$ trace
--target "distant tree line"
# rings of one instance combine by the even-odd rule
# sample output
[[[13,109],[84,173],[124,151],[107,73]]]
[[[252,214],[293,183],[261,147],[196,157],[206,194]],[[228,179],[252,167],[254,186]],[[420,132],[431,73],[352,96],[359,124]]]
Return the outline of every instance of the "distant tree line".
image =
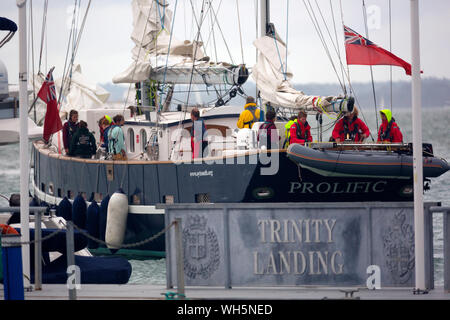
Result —
[[[429,77],[431,78],[422,78],[422,107],[437,107],[450,106],[450,79]],[[393,93],[393,108],[407,108],[411,107],[411,81],[398,81],[393,83],[392,87]],[[298,90],[300,90],[309,95],[334,95],[341,94],[342,90],[339,84],[333,83],[323,84],[313,83],[297,84],[293,86]],[[360,104],[365,108],[370,108],[374,106],[374,101],[372,87],[372,83],[353,83],[352,85],[356,96]],[[391,102],[390,83],[389,81],[375,83],[375,89],[378,109],[383,106],[390,107]],[[123,101],[128,87],[121,85],[115,85],[110,82],[100,85],[111,93],[109,101]],[[249,79],[244,85],[244,91],[249,95],[255,95],[255,83]],[[243,103],[244,99],[238,96],[229,102],[235,104]],[[211,94],[215,92],[211,88],[209,97],[202,93],[201,95],[204,101],[211,101]]]
[[[422,107],[437,107],[450,106],[450,79],[434,78],[422,78]],[[402,108],[411,107],[412,100],[411,85],[411,81],[398,81],[392,83],[392,102],[394,107]],[[318,84],[308,83],[306,84],[296,84],[295,88],[311,95],[334,95],[343,92],[339,84]],[[353,83],[352,86],[359,103],[366,108],[374,106],[374,101],[372,83]],[[375,86],[376,98],[378,107],[385,106],[390,108],[391,100],[391,96],[390,81],[384,82],[375,82]]]

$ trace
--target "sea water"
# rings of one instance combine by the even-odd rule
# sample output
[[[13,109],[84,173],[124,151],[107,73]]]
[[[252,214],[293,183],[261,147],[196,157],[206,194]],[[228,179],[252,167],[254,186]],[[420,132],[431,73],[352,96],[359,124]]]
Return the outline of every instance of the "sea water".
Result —
[[[434,155],[450,161],[450,107],[422,109],[423,142],[433,143]],[[20,175],[19,164],[19,144],[0,146],[0,194],[9,199],[10,193],[18,193],[20,184],[19,179]],[[140,284],[155,284],[164,285],[166,273],[165,259],[140,260],[130,259],[133,270],[129,283]],[[434,214],[433,220],[434,236],[435,286],[443,287],[443,232],[442,227],[443,223],[442,214]],[[450,172],[432,180],[431,191],[425,192],[424,201],[441,202],[443,206],[450,206]],[[412,142],[412,114],[409,108],[393,108],[393,115],[403,134],[405,142]],[[368,125],[375,140],[377,136],[377,120],[379,125],[381,121],[379,116],[375,117],[373,110],[360,110],[360,117]],[[323,140],[327,140],[331,134],[333,120],[333,115],[325,115],[323,116],[324,122]],[[314,117],[309,116],[308,121],[313,128],[317,127]],[[8,206],[8,201],[0,195],[0,206]],[[317,130],[312,130],[313,138],[317,140]]]

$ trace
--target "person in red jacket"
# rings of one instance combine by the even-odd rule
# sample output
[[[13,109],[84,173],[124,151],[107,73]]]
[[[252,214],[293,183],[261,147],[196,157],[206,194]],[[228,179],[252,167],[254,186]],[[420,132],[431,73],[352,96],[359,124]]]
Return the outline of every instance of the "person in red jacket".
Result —
[[[370,131],[366,124],[362,120],[358,118],[359,111],[355,106],[352,112],[347,112],[336,124],[333,130],[332,134],[332,138],[338,143],[345,141],[352,141],[357,143],[362,142],[370,136]]]
[[[266,120],[259,128],[257,136],[258,144],[259,148],[265,146],[267,150],[274,149],[279,149],[279,142],[280,138],[275,124],[276,116],[276,112],[272,110],[268,110],[266,114]]]
[[[290,139],[289,144],[298,143],[303,145],[307,142],[312,142],[312,137],[310,132],[311,128],[307,121],[307,116],[306,112],[302,111],[299,111],[298,116],[295,122],[291,125],[289,133],[290,137]]]
[[[381,124],[378,132],[378,136],[377,143],[403,143],[403,136],[399,128],[394,119],[390,110],[388,109],[384,109],[380,111],[382,120],[382,124]]]

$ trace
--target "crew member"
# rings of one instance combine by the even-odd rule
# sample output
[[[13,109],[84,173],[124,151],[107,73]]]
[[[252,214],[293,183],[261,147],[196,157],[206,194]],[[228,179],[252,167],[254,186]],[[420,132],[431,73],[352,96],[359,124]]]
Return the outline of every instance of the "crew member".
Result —
[[[333,130],[332,134],[332,138],[338,143],[345,141],[362,142],[370,136],[370,131],[366,124],[362,120],[358,118],[358,110],[355,106],[352,112],[346,112],[342,118],[337,122]]]
[[[104,142],[104,133],[105,129],[109,126],[109,121],[103,115],[103,117],[99,119],[98,123],[100,134],[100,140],[99,142],[101,146]]]
[[[290,134],[290,129],[293,123],[297,121],[297,116],[295,115],[293,116],[291,116],[285,126],[285,140],[283,144],[283,148],[287,148],[289,146]]]
[[[273,148],[278,150],[279,142],[278,144],[280,138],[276,127],[274,122],[276,118],[276,114],[274,110],[269,110],[266,114],[266,120],[260,127],[258,131],[258,137],[257,135],[259,147],[265,146],[269,150]]]
[[[312,142],[312,137],[310,132],[311,128],[307,121],[307,115],[305,111],[301,110],[300,110],[297,118],[294,122],[290,128],[289,134],[290,138],[289,140],[289,144],[298,143],[303,145],[307,142]]]
[[[191,142],[192,158],[198,158],[202,157],[207,154],[208,143],[206,139],[207,134],[206,133],[206,127],[203,120],[200,118],[200,114],[199,109],[195,107],[192,109],[191,114],[192,126],[190,132],[191,138]]]
[[[71,110],[69,113],[69,117],[68,122],[64,123],[62,131],[63,131],[63,143],[66,154],[69,154],[69,150],[72,139],[73,136],[78,129],[79,128],[78,119],[78,111],[76,110]]]
[[[260,119],[260,111],[256,106],[255,100],[252,96],[248,96],[246,100],[246,105],[244,106],[244,110],[240,115],[239,119],[237,123],[237,127],[241,129],[243,128],[247,128],[251,129],[254,123],[259,121]]]
[[[106,115],[104,117],[107,123],[107,125],[104,129],[103,134],[103,144],[100,146],[106,149],[108,149],[108,132],[112,127],[114,124],[113,120],[110,116]]]
[[[377,142],[386,143],[403,143],[403,136],[399,128],[394,119],[390,110],[388,109],[384,109],[380,111],[382,120],[382,124],[380,126],[378,132],[378,137]]]
[[[75,133],[72,140],[69,150],[69,155],[84,158],[90,158],[96,154],[96,142],[95,138],[91,132],[89,132],[86,121],[80,121],[79,128]]]
[[[114,123],[108,131],[108,151],[112,156],[112,160],[127,160],[124,134],[121,127],[124,125],[124,118],[120,113],[113,118]]]

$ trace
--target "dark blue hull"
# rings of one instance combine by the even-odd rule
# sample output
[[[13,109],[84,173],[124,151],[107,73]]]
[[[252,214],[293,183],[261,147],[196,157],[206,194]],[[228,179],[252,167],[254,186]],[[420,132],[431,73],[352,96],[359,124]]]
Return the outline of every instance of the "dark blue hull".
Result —
[[[387,177],[353,176],[325,176],[306,168],[300,167],[290,159],[285,151],[273,151],[268,155],[277,157],[268,165],[266,159],[247,154],[226,159],[220,163],[216,158],[215,163],[201,163],[185,162],[177,164],[170,162],[117,162],[97,160],[86,160],[49,154],[34,147],[34,174],[35,187],[46,194],[52,193],[56,198],[73,197],[80,193],[85,195],[88,200],[94,195],[101,198],[114,193],[117,189],[122,188],[129,198],[129,205],[144,206],[153,206],[160,203],[228,203],[253,202],[326,202],[413,201],[413,181],[410,177],[392,178]],[[141,241],[161,231],[164,227],[164,214],[146,214],[145,210],[141,213],[129,212],[124,243],[133,243]],[[164,236],[155,240],[129,249],[159,251],[164,251]],[[264,174],[268,172],[273,167],[277,167],[273,174]]]

